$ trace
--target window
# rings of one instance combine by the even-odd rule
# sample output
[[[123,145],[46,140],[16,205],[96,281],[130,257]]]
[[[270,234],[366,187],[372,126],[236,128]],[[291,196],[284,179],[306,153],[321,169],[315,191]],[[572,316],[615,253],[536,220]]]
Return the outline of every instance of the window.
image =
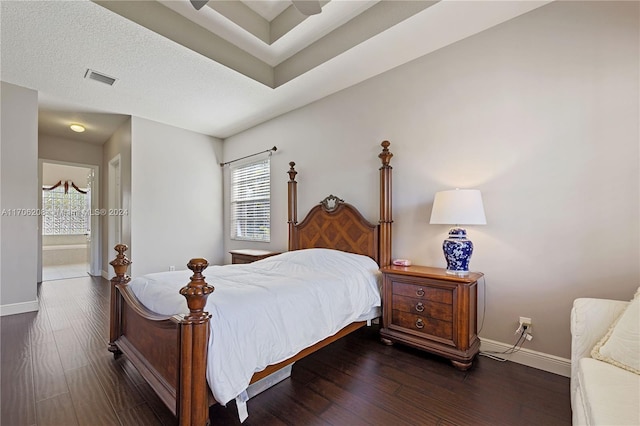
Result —
[[[231,168],[231,239],[270,242],[270,158],[267,159]]]
[[[42,190],[43,235],[79,235],[86,234],[90,227],[89,218],[90,196],[71,189],[66,194],[63,185],[50,190]]]

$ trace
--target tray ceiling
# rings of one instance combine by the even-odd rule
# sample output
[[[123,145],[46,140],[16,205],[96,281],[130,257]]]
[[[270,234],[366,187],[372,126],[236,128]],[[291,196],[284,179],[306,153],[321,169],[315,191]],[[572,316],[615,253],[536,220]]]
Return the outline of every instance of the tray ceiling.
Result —
[[[202,9],[197,10],[187,1],[164,0],[139,2],[127,1],[93,0],[94,2],[187,48],[272,88],[280,86],[410,17],[436,3],[435,1],[390,1],[368,0],[346,1],[322,1],[322,12],[318,15],[304,16],[288,1],[270,1],[246,3],[241,1],[211,0]],[[260,13],[254,11],[256,7],[260,8]]]

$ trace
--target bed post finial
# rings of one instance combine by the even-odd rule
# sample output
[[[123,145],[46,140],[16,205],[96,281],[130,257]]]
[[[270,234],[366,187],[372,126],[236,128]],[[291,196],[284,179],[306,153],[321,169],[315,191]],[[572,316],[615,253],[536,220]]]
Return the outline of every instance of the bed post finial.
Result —
[[[189,269],[193,271],[190,282],[179,291],[186,299],[190,312],[186,318],[198,321],[206,317],[205,322],[210,314],[203,312],[207,297],[214,291],[214,287],[205,282],[205,277],[201,274],[209,265],[208,260],[201,258],[190,259],[187,265]]]
[[[128,282],[131,279],[126,275],[128,267],[132,262],[128,259],[125,253],[128,249],[128,246],[125,244],[117,244],[114,248],[118,253],[113,261],[110,262],[110,264],[113,268],[115,272],[116,276],[110,280],[115,284]]]
[[[297,174],[297,172],[294,167],[296,163],[292,161],[290,163],[289,161],[290,168],[288,172],[290,180],[291,181],[295,181],[295,178]]]
[[[389,151],[388,147],[390,146],[390,142],[385,140],[380,144],[383,148],[382,152],[378,155],[382,162],[383,167],[388,166],[390,161],[393,156],[393,154]]]
[[[110,262],[115,272],[115,276],[110,280],[111,284],[110,311],[110,336],[108,350],[114,354],[114,356],[119,356],[121,352],[115,341],[121,336],[122,332],[121,314],[122,310],[122,297],[116,286],[125,286],[131,280],[127,273],[128,266],[132,263],[125,254],[128,249],[127,244],[117,244],[114,248],[118,253],[115,259]]]
[[[183,321],[180,322],[181,329],[180,338],[180,377],[177,398],[177,411],[180,425],[204,425],[209,424],[208,401],[208,394],[206,378],[206,366],[209,331],[209,320],[212,315],[204,311],[208,295],[214,291],[214,287],[207,284],[202,273],[209,264],[207,260],[202,258],[196,258],[190,260],[187,266],[193,273],[188,284],[179,291],[186,298],[190,313],[185,315]]]
[[[296,234],[297,214],[297,183],[295,179],[297,172],[294,167],[296,162],[289,162],[290,168],[288,172],[290,180],[288,182],[288,227],[289,235],[288,250],[297,250],[297,245],[296,243],[297,239]]]
[[[382,163],[380,171],[380,245],[379,264],[381,267],[391,265],[392,237],[392,168],[389,164],[393,155],[389,150],[390,142],[386,140],[381,143],[382,151],[378,156]]]

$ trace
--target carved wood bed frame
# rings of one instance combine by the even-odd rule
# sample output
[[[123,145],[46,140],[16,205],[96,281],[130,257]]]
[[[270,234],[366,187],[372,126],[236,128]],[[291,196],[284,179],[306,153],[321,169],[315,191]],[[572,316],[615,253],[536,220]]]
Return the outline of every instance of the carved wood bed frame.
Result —
[[[187,300],[190,313],[170,316],[161,315],[151,311],[141,304],[128,286],[130,278],[126,273],[131,262],[125,255],[128,246],[119,243],[114,249],[119,253],[111,263],[115,271],[115,277],[111,279],[111,301],[109,350],[116,356],[124,354],[177,417],[181,426],[201,426],[209,423],[209,406],[215,402],[209,392],[206,377],[206,367],[210,314],[204,311],[207,298],[215,289],[205,282],[202,272],[209,264],[204,258],[191,259],[187,265],[193,272],[190,282],[179,291]],[[380,220],[378,225],[371,224],[352,206],[332,195],[313,207],[301,223],[297,223],[297,188],[295,163],[290,163],[288,187],[288,208],[289,250],[308,248],[330,248],[370,256],[382,267],[391,264],[392,186],[392,169],[389,163],[393,155],[388,148],[390,143],[384,140],[382,152],[378,156],[383,164],[380,170]],[[253,383],[352,332],[365,325],[365,321],[349,324],[333,336],[303,350],[291,358],[254,374],[251,381]]]

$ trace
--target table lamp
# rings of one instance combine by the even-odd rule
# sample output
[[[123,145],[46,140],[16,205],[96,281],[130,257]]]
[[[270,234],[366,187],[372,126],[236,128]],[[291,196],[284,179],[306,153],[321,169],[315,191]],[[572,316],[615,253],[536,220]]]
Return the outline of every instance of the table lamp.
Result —
[[[468,264],[473,251],[473,243],[466,238],[466,230],[457,225],[486,225],[486,220],[480,191],[471,189],[456,189],[437,192],[434,199],[430,224],[448,224],[457,226],[450,229],[448,236],[443,243],[443,250],[447,264],[446,273],[460,275],[469,275]]]

